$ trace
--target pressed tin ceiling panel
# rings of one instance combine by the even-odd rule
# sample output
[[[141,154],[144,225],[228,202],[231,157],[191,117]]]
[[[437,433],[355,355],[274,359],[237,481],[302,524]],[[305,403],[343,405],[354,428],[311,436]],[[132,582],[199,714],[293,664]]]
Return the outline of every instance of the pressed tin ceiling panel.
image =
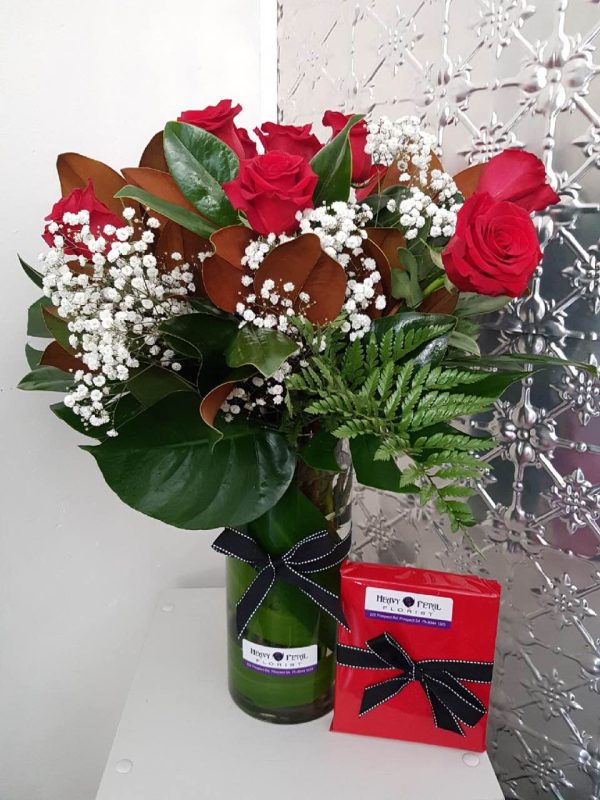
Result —
[[[600,0],[368,0],[283,0],[279,5],[279,112],[282,122],[316,121],[326,108],[396,115],[418,112],[437,133],[448,172],[485,160],[506,146],[524,146],[542,156],[563,203],[535,220],[546,255],[529,294],[487,323],[484,339],[487,351],[532,351],[597,363],[600,302],[600,55],[594,47],[600,39]],[[600,800],[600,382],[574,366],[544,373],[516,388],[486,417],[467,424],[494,432],[499,444],[489,457],[490,470],[474,503],[480,521],[471,541],[453,536],[432,510],[421,508],[410,498],[360,489],[356,494],[355,551],[357,557],[481,574],[498,579],[503,585],[503,610],[499,637],[489,751],[509,799]]]

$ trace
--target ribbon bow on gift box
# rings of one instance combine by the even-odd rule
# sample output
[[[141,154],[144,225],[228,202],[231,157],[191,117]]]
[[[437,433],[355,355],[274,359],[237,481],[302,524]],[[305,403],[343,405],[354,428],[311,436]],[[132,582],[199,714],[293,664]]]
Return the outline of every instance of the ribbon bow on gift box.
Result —
[[[212,545],[216,551],[252,565],[258,574],[237,604],[236,617],[238,637],[241,637],[248,624],[277,579],[297,587],[322,609],[347,629],[347,625],[342,609],[339,596],[309,578],[310,574],[325,571],[341,563],[347,556],[351,547],[350,535],[336,543],[325,529],[312,534],[298,542],[282,556],[277,558],[265,553],[253,538],[235,529],[225,528]]]
[[[394,697],[413,681],[419,682],[429,701],[435,726],[465,736],[460,723],[472,727],[480,721],[488,710],[479,698],[463,685],[461,681],[488,684],[492,681],[493,662],[446,659],[427,659],[415,661],[389,633],[383,634],[367,641],[367,649],[339,644],[337,648],[337,662],[340,666],[368,669],[402,670],[402,674],[368,686],[364,689],[359,716],[363,715]]]

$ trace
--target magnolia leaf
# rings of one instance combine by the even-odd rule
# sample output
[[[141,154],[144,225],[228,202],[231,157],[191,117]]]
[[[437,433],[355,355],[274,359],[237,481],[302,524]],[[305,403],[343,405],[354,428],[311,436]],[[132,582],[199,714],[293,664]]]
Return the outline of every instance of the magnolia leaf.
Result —
[[[52,341],[46,348],[40,360],[40,365],[47,366],[53,366],[67,373],[79,370],[86,370],[85,364],[80,359],[76,358],[72,355],[72,351],[67,351],[60,345],[58,341]]]
[[[166,172],[162,172],[158,170],[147,167],[136,167],[132,168],[123,168],[122,172],[126,179],[128,184],[136,186],[153,195],[167,202],[195,212],[195,208],[184,196],[171,175]]]
[[[163,131],[161,130],[154,135],[144,150],[140,159],[139,167],[147,167],[165,172],[169,169],[164,155],[163,138]]]
[[[68,321],[64,318],[57,315],[55,307],[43,307],[42,310],[43,321],[47,329],[52,336],[66,352],[72,355],[74,351],[69,342],[70,332],[68,326]]]
[[[102,440],[107,438],[107,432],[113,428],[117,430],[124,424],[143,410],[143,406],[129,393],[118,397],[109,404],[104,405],[111,418],[110,422],[105,425],[96,427],[85,423],[82,418],[61,402],[51,405],[50,408],[55,415],[76,431],[91,438]]]
[[[399,230],[394,228],[371,227],[366,229],[368,236],[368,241],[374,242],[381,250],[385,255],[391,268],[405,269],[399,258],[399,249],[406,247],[406,241],[404,236]]]
[[[31,370],[40,365],[40,360],[44,353],[44,351],[37,350],[26,343],[25,348],[25,352],[26,358],[28,365]]]
[[[314,206],[317,207],[322,204],[348,200],[351,182],[352,160],[350,144],[348,139],[351,128],[363,119],[365,115],[354,115],[331,141],[317,152],[310,162],[311,167],[319,179],[313,195]]]
[[[469,198],[476,190],[478,185],[481,174],[486,164],[476,164],[465,169],[455,175],[453,179],[459,191],[465,200]]]
[[[317,470],[338,473],[341,469],[336,457],[336,451],[340,443],[338,439],[329,432],[325,430],[318,430],[311,438],[307,444],[302,447],[299,454],[303,461],[310,467]]]
[[[39,366],[30,371],[19,383],[17,388],[24,390],[35,391],[46,391],[67,392],[71,388],[73,381],[73,376],[53,366]]]
[[[174,317],[162,323],[159,328],[163,337],[175,351],[187,357],[202,360],[203,355],[215,353],[224,353],[238,333],[238,322],[233,317],[223,316],[216,316],[205,313],[194,313]]]
[[[245,254],[245,250],[254,237],[253,232],[245,226],[239,225],[233,225],[222,229],[212,234],[210,241],[215,251],[214,255],[204,261],[202,268],[202,274],[205,291],[214,305],[221,309],[230,313],[235,312],[237,303],[242,301],[243,297],[241,278],[251,272],[247,268],[242,266],[241,261]]]
[[[182,207],[159,198],[136,186],[126,185],[116,194],[120,198],[127,198],[135,200],[166,218],[171,220],[202,237],[208,238],[216,229],[214,225],[201,217],[196,213]]]
[[[27,335],[40,338],[51,338],[42,314],[43,309],[53,308],[52,301],[47,297],[41,297],[32,304],[28,310]]]
[[[110,167],[101,162],[76,153],[62,153],[57,160],[57,168],[63,197],[67,196],[72,190],[77,188],[84,189],[91,178],[95,196],[117,216],[122,217],[123,205],[116,196],[120,189],[124,188],[125,182],[122,176]]]
[[[236,154],[222,141],[208,132],[195,126],[177,122],[168,122],[164,132],[164,150],[170,173],[185,196],[197,210],[218,228],[237,223],[239,218],[222,188],[223,184],[234,179],[239,169],[239,160]]]
[[[322,250],[319,238],[314,234],[305,234],[276,247],[267,255],[255,274],[254,281],[254,292],[259,295],[266,279],[273,280],[274,287],[271,291],[291,300],[295,311],[302,314],[313,324],[324,324],[337,318],[344,302],[347,281],[345,271],[341,265]],[[309,296],[309,303],[304,303],[299,296],[303,292]],[[292,283],[293,289],[286,291],[285,286]]]
[[[96,460],[108,485],[129,506],[149,516],[183,529],[209,529],[224,526],[240,526],[262,515],[280,499],[292,480],[296,463],[293,449],[281,434],[242,421],[224,424],[222,441],[212,448],[212,431],[199,417],[197,396],[190,392],[180,392],[166,397],[121,427],[118,437],[106,440],[98,446],[84,447]]]
[[[22,268],[25,273],[35,285],[42,289],[43,286],[43,278],[42,274],[37,271],[30,266],[18,255],[18,259]]]
[[[165,397],[177,392],[189,392],[193,390],[190,384],[170,369],[153,365],[142,368],[127,381],[127,387],[134,397],[145,407],[149,407],[155,404]]]
[[[298,350],[298,344],[281,332],[272,329],[258,328],[252,325],[247,325],[239,330],[226,351],[227,364],[234,368],[246,365],[254,365],[267,379],[280,369],[286,360]]]

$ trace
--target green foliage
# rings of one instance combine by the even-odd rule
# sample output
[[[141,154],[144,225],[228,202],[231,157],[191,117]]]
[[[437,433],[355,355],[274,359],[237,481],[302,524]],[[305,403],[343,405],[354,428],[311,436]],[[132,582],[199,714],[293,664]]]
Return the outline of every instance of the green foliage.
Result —
[[[151,365],[140,368],[127,382],[127,388],[138,402],[145,407],[150,407],[165,397],[177,392],[192,391],[190,384],[170,369],[161,367],[157,365]]]
[[[226,359],[229,366],[234,368],[246,365],[253,365],[266,377],[270,377],[279,370],[285,361],[298,350],[298,344],[284,334],[279,331],[263,328],[258,328],[252,325],[246,325],[238,331],[226,350]]]
[[[260,516],[275,505],[290,484],[296,464],[295,453],[282,435],[240,420],[223,426],[223,438],[213,447],[212,430],[200,419],[197,394],[190,392],[179,392],[169,395],[122,426],[118,437],[105,440],[99,446],[83,447],[94,456],[108,484],[124,502],[139,511],[176,527],[187,529],[208,529],[225,525],[242,525]]]
[[[28,336],[43,338],[50,338],[50,334],[44,320],[42,308],[52,308],[52,301],[47,297],[43,296],[34,302],[28,309],[27,332]]]
[[[42,358],[44,351],[37,350],[26,343],[25,348],[25,353],[27,362],[30,369],[34,369],[34,368],[39,366],[41,358]]]
[[[177,223],[187,230],[207,238],[218,229],[218,225],[214,224],[186,208],[164,200],[140,188],[130,185],[126,185],[114,196],[136,200],[146,207]]]
[[[238,332],[238,322],[232,316],[224,314],[213,314],[202,311],[174,317],[162,323],[159,327],[161,334],[170,347],[178,353],[186,357],[202,361],[203,356],[216,353],[223,354],[235,338]]]
[[[53,366],[35,366],[19,383],[17,388],[29,391],[45,391],[68,392],[73,383],[73,376]]]
[[[18,259],[22,268],[25,273],[30,279],[38,288],[42,288],[43,284],[43,276],[23,260],[19,254]]]
[[[322,204],[348,200],[351,182],[352,164],[351,150],[348,138],[351,128],[363,119],[363,115],[353,115],[345,126],[329,143],[319,150],[310,162],[311,167],[319,179],[313,195],[314,205],[316,207]]]
[[[222,141],[208,132],[195,126],[179,122],[168,122],[164,131],[164,147],[165,157],[171,174],[184,195],[197,210],[213,224],[222,227],[239,223],[239,218],[222,188],[223,184],[235,178],[239,169],[239,160],[235,153]]]
[[[106,425],[96,427],[85,423],[81,416],[77,415],[62,402],[51,405],[51,409],[56,416],[72,428],[82,434],[94,439],[103,440],[107,437],[107,431],[113,428],[119,430],[124,424],[142,411],[144,407],[129,393],[116,396],[106,408],[112,420]]]
[[[303,446],[299,452],[300,456],[305,463],[312,468],[318,470],[337,473],[341,469],[336,457],[336,449],[339,443],[338,439],[329,432],[325,430],[321,429],[314,434],[310,439],[307,444]]]

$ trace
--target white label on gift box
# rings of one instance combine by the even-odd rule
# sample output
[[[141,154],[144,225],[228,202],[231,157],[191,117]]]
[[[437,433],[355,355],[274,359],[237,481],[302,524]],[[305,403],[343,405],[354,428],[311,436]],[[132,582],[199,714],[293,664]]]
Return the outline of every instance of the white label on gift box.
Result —
[[[452,620],[453,602],[452,598],[401,591],[375,587],[367,587],[365,598],[365,616],[383,621],[425,625],[430,627],[441,628],[450,628]]]
[[[260,673],[283,676],[296,676],[311,673],[317,669],[318,655],[318,648],[316,644],[304,647],[292,648],[275,648],[253,643],[243,638],[242,645],[242,653],[244,665],[248,668]]]

